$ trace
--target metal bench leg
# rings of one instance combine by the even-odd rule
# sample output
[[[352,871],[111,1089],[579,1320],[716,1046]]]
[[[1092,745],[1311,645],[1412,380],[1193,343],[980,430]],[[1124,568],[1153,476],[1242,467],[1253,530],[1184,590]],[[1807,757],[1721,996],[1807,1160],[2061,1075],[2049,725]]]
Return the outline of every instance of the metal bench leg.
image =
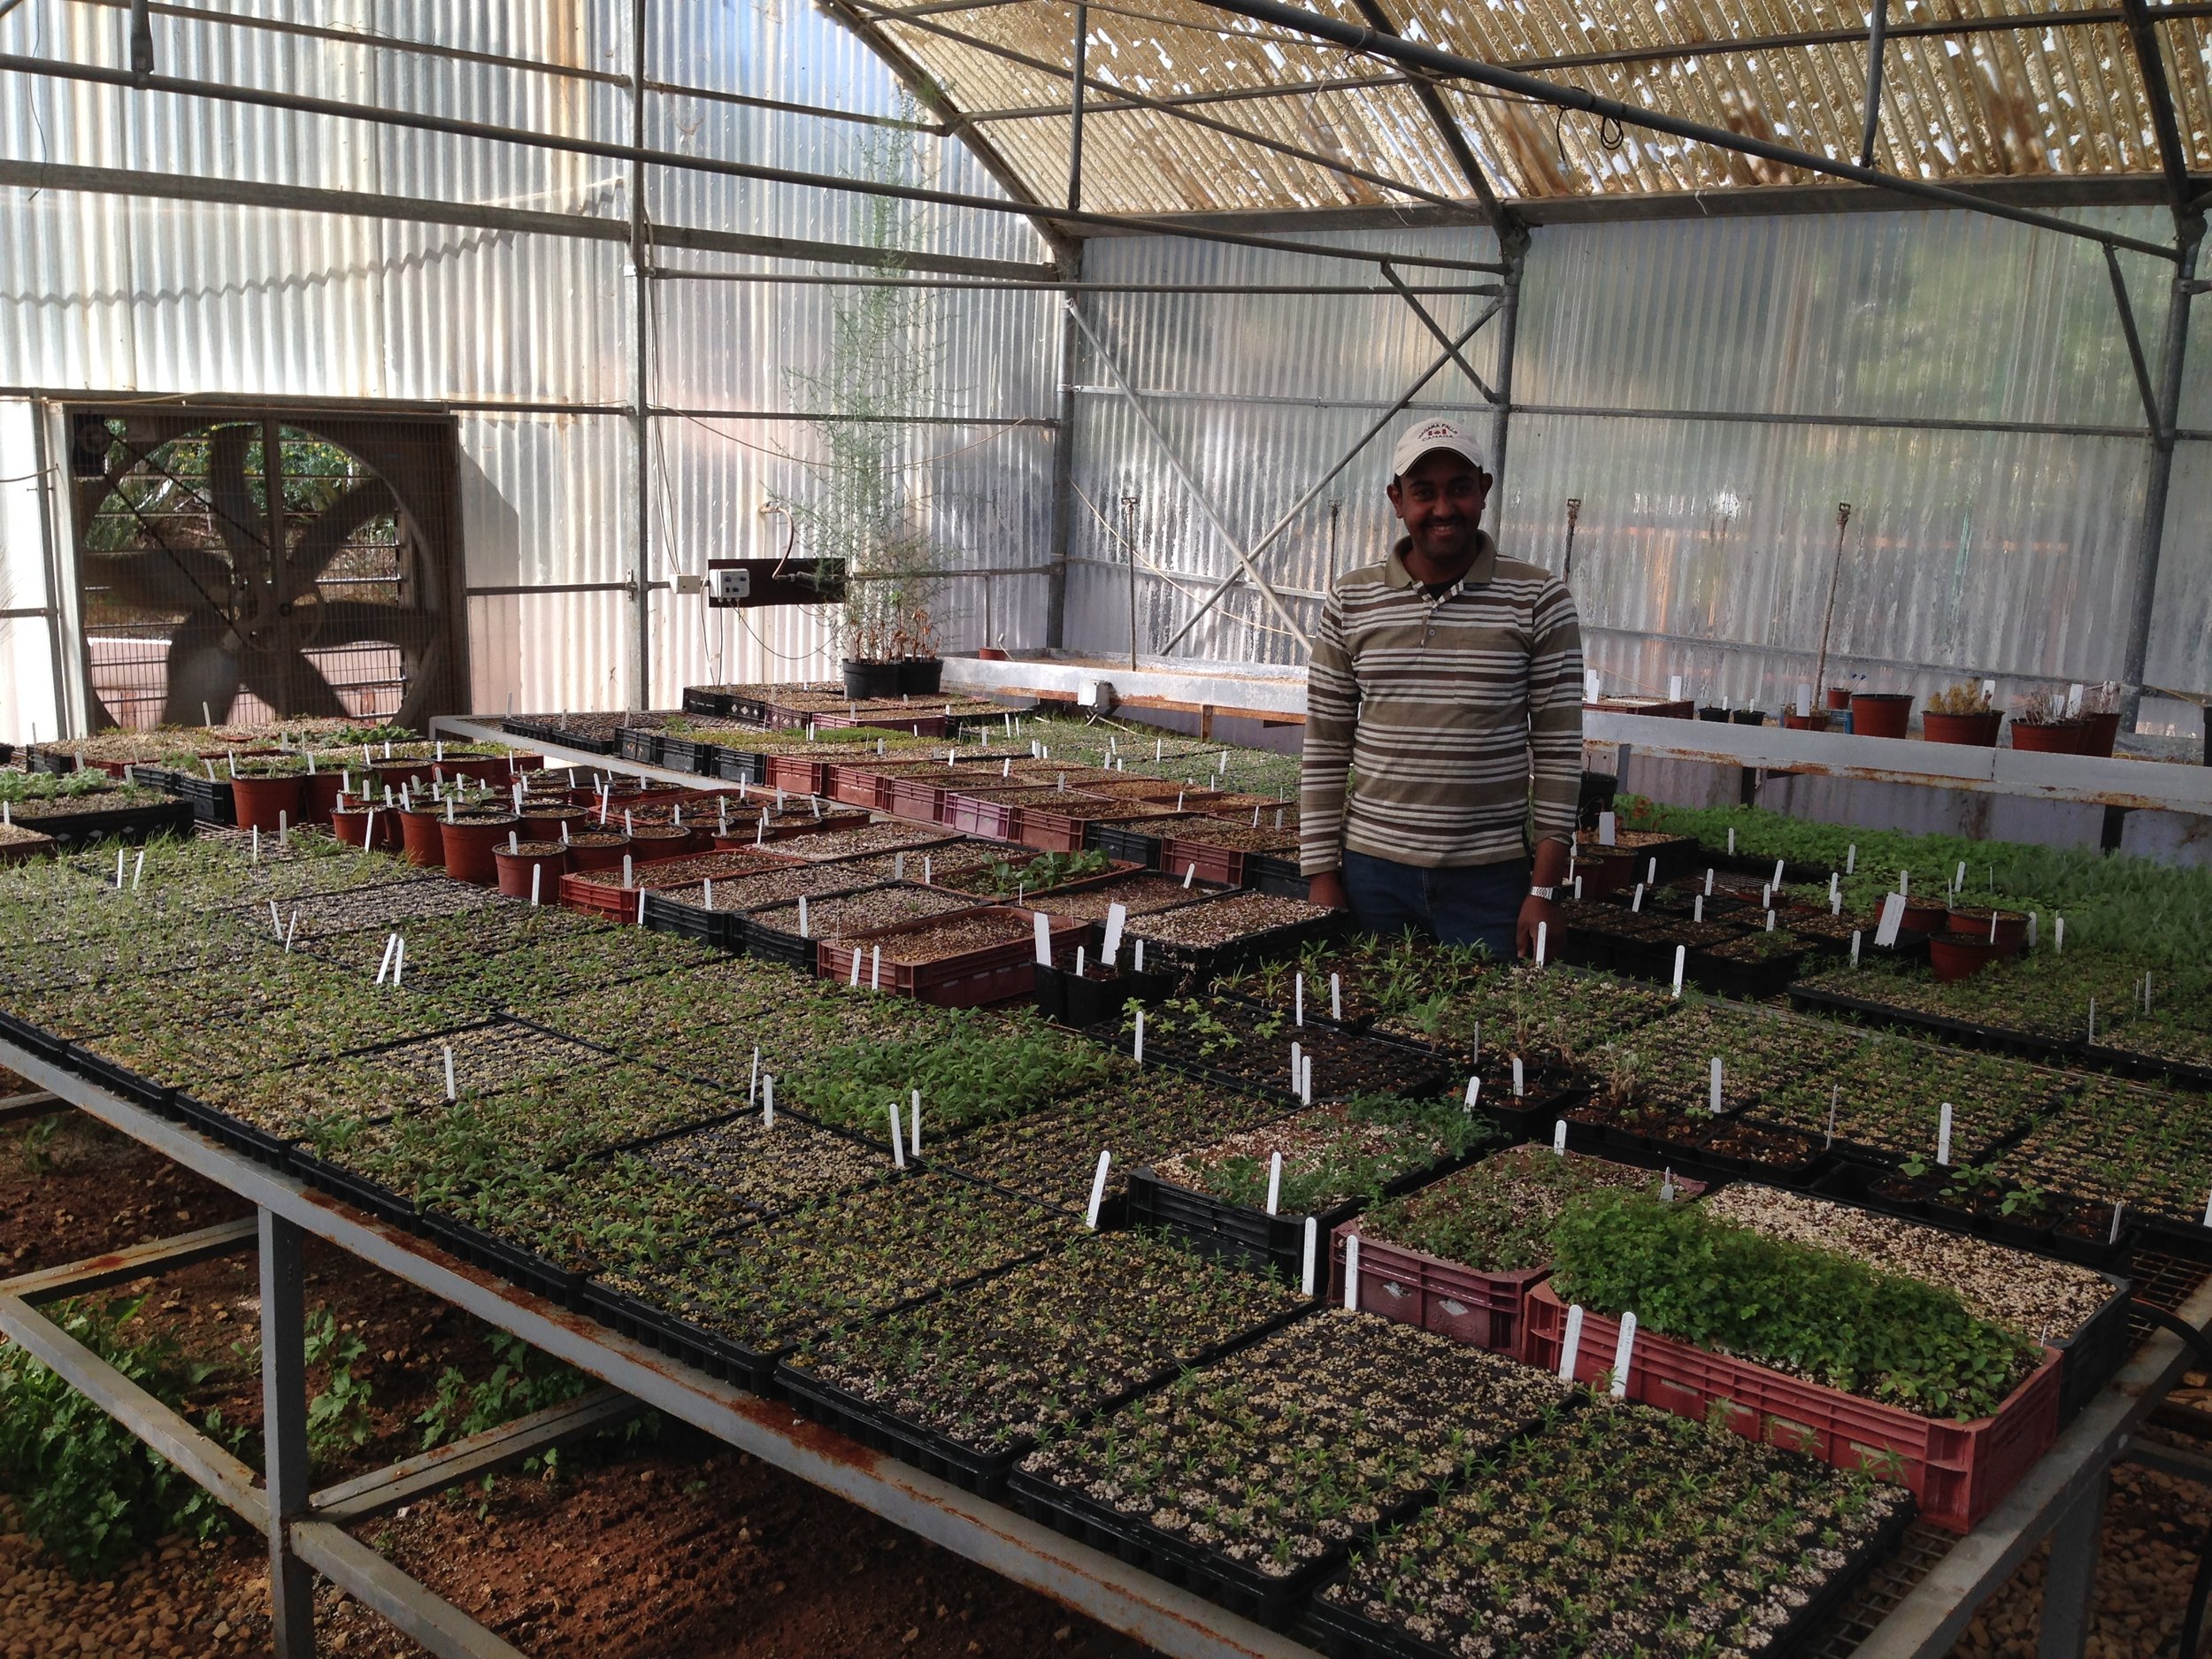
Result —
[[[2038,1659],[2083,1659],[2089,1628],[2109,1477],[2108,1470],[2101,1472],[2059,1519],[2051,1534],[2049,1560],[2046,1575]]]
[[[292,1550],[288,1525],[307,1515],[311,1494],[305,1386],[303,1233],[298,1225],[265,1208],[258,1210],[265,1478],[268,1502],[273,1649],[277,1659],[314,1659],[313,1586],[311,1569]]]

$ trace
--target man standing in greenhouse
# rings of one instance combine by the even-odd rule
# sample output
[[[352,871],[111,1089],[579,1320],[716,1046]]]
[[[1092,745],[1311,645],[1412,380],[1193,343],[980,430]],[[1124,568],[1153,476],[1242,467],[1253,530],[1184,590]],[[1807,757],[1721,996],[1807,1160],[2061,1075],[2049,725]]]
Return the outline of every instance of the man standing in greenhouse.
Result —
[[[1492,482],[1476,442],[1455,423],[1431,419],[1406,432],[1395,444],[1388,496],[1405,532],[1385,561],[1348,572],[1329,593],[1312,646],[1302,777],[1302,863],[1315,903],[1352,910],[1363,928],[1389,935],[1410,929],[1452,945],[1482,944],[1498,956],[1532,955],[1540,923],[1556,942],[1563,926],[1553,891],[1566,877],[1580,793],[1583,666],[1576,606],[1563,582],[1539,566],[1503,558],[1479,524]]]

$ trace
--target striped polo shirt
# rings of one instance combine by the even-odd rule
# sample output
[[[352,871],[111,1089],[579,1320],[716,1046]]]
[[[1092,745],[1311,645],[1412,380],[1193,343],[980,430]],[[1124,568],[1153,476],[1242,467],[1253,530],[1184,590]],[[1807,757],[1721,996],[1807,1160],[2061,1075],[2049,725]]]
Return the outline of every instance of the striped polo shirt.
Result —
[[[1489,534],[1479,533],[1476,557],[1464,578],[1432,600],[1403,565],[1409,541],[1401,539],[1386,562],[1351,571],[1330,592],[1311,649],[1302,779],[1302,868],[1310,874],[1338,870],[1345,849],[1427,868],[1487,864],[1523,857],[1532,800],[1536,837],[1571,837],[1580,794],[1583,665],[1576,606],[1562,581],[1537,565],[1501,558]]]

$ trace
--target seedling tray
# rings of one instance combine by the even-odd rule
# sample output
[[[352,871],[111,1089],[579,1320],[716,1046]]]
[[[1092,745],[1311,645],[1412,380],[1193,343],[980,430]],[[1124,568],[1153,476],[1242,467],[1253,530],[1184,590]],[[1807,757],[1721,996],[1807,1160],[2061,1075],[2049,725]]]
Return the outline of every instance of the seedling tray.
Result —
[[[293,1143],[205,1104],[180,1089],[169,1096],[169,1110],[188,1126],[206,1134],[219,1144],[280,1171],[290,1169],[295,1153]]]
[[[1317,1597],[1310,1603],[1297,1633],[1330,1659],[1457,1659],[1454,1651],[1431,1644],[1398,1627],[1384,1624]],[[1914,1517],[1909,1509],[1893,1515],[1845,1562],[1770,1639],[1762,1652],[1769,1659],[1789,1659],[1826,1626],[1869,1571],[1894,1552]]]
[[[1036,947],[1033,934],[917,965],[884,964],[879,989],[945,1007],[972,1007],[1033,995]],[[926,918],[853,935],[844,941],[818,943],[816,971],[823,977],[844,981],[849,978],[856,951],[862,956],[861,983],[871,984],[870,946],[888,939],[928,931],[945,923],[949,917]],[[1071,949],[1090,933],[1090,923],[1048,916],[1051,953],[1056,957],[1063,949]],[[990,915],[1030,916],[1036,913],[1005,906],[986,906],[953,914],[963,918]]]
[[[1959,1045],[2044,1062],[2078,1063],[2088,1057],[2085,1040],[2040,1037],[2024,1033],[1996,1029],[1907,1008],[1795,983],[1787,989],[1793,1005],[1801,1010],[1829,1013],[1842,1012],[1895,1026],[1928,1033]]]
[[[1988,1417],[1964,1424],[1928,1418],[1640,1329],[1630,1367],[1626,1397],[1700,1422],[1711,1421],[1717,1404],[1740,1408],[1719,1413],[1740,1433],[1747,1417],[1755,1438],[1809,1453],[1838,1468],[1884,1475],[1884,1464],[1896,1463],[1927,1519],[1950,1532],[1967,1532],[1991,1511],[2057,1438],[2064,1355],[2047,1346],[2043,1361]],[[1529,1292],[1525,1360],[1555,1372],[1560,1363],[1567,1309],[1548,1282]],[[1598,1385],[1609,1372],[1618,1337],[1618,1323],[1586,1310],[1574,1379]]]
[[[1078,976],[1071,967],[1034,965],[1034,992],[1039,1010],[1048,1018],[1080,1030],[1118,1019],[1127,1002],[1156,1002],[1172,992],[1179,977],[1172,972],[1121,970],[1114,979],[1103,980]]]
[[[419,1213],[419,1231],[443,1249],[468,1263],[501,1275],[512,1283],[574,1313],[587,1311],[583,1294],[588,1275],[557,1267],[539,1256],[464,1221],[434,1210]]]
[[[115,1063],[94,1054],[75,1041],[60,1044],[62,1063],[90,1080],[134,1104],[161,1115],[171,1111],[171,1098],[174,1091],[170,1087],[157,1084]]]
[[[800,756],[777,754],[763,756],[764,773],[762,781],[770,787],[803,795],[818,795],[823,793],[827,763],[819,759]]]
[[[1686,954],[1686,972],[1698,987],[1712,995],[1744,1000],[1762,1001],[1785,995],[1800,973],[1806,952],[1802,949],[1780,953],[1755,962],[1716,956],[1710,952],[1694,949]]]
[[[736,912],[706,910],[699,906],[680,903],[658,892],[647,890],[644,916],[647,928],[704,943],[725,953],[738,954],[743,949],[741,918]]]
[[[49,835],[58,841],[66,843],[112,836],[138,841],[163,833],[190,834],[194,823],[194,808],[182,798],[134,806],[100,808],[88,804],[81,810],[18,818],[19,826]],[[83,798],[89,803],[101,798],[95,795]]]
[[[787,1360],[777,1368],[776,1381],[780,1388],[808,1417],[984,1498],[1002,1501],[1012,1470],[1037,1446],[1034,1437],[1025,1436],[997,1452],[984,1452],[925,1426],[910,1422]],[[1185,1362],[1171,1364],[1074,1416],[1063,1431],[1077,1429],[1174,1381],[1185,1370],[1211,1364],[1277,1332],[1321,1304],[1307,1302],[1202,1350]]]
[[[0,1010],[0,1038],[25,1049],[35,1058],[51,1063],[61,1063],[63,1045],[39,1027],[9,1012]]]
[[[191,805],[195,820],[234,827],[236,821],[234,795],[227,778],[211,780],[201,774],[177,768],[134,765],[131,774],[134,781],[173,794]]]
[[[714,751],[713,774],[717,779],[743,786],[755,786],[764,783],[765,773],[764,757],[757,752],[718,745]]]
[[[623,759],[647,764],[662,764],[662,736],[657,731],[625,726],[618,730],[618,754]]]
[[[1302,873],[1298,859],[1262,853],[1251,853],[1245,856],[1244,882],[1255,890],[1266,894],[1304,901],[1310,897],[1310,879]]]
[[[664,734],[660,739],[660,764],[668,769],[704,776],[713,776],[715,757],[719,751],[719,745],[711,741]]]
[[[329,1194],[380,1220],[413,1233],[422,1232],[422,1218],[411,1200],[378,1183],[295,1147],[291,1155],[291,1166],[312,1187]]]
[[[776,1364],[788,1347],[764,1353],[731,1341],[651,1304],[592,1279],[586,1280],[580,1294],[580,1310],[619,1333],[719,1380],[731,1382],[764,1398],[772,1396]]]
[[[1355,930],[1356,924],[1349,910],[1338,910],[1266,929],[1210,947],[1186,947],[1159,940],[1147,940],[1148,958],[1156,955],[1188,967],[1200,983],[1256,963],[1294,956],[1308,944],[1343,937]]]
[[[509,734],[587,753],[612,756],[618,749],[618,738],[571,730],[550,722],[533,720],[526,717],[509,717],[503,721],[502,729]]]

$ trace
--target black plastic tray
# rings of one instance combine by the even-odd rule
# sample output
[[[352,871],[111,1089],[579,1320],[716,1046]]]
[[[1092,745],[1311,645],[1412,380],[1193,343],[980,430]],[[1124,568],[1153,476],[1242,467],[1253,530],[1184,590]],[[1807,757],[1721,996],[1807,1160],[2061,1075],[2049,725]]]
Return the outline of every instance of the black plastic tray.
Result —
[[[1128,1000],[1154,1003],[1171,992],[1179,976],[1173,972],[1148,971],[1141,974],[1125,969],[1111,982],[1078,977],[1071,969],[1040,965],[1035,973],[1035,996],[1039,1010],[1050,1018],[1080,1029],[1118,1019]]]
[[[591,754],[614,755],[618,744],[615,739],[572,731],[552,724],[511,717],[503,721],[502,729],[509,734]]]
[[[676,902],[656,890],[646,890],[644,920],[647,928],[699,941],[723,951],[734,954],[743,950],[741,918],[738,912],[705,910],[702,907]]]
[[[170,1110],[188,1126],[196,1129],[226,1147],[276,1170],[291,1169],[296,1151],[294,1143],[205,1104],[180,1089],[170,1095]]]
[[[624,726],[618,729],[618,753],[623,759],[647,764],[661,764],[663,739],[658,732],[636,727]]]
[[[9,1012],[0,1010],[0,1038],[25,1049],[37,1058],[51,1063],[61,1063],[63,1044],[39,1027]]]
[[[1261,961],[1294,955],[1310,943],[1342,937],[1354,930],[1356,925],[1349,910],[1338,910],[1246,935],[1215,947],[1182,947],[1157,940],[1146,941],[1148,959],[1156,956],[1189,967],[1201,983]]]
[[[170,1113],[174,1088],[156,1083],[113,1062],[95,1055],[76,1042],[60,1044],[62,1064],[132,1103],[160,1114]]]
[[[532,1252],[441,1211],[419,1210],[414,1224],[421,1233],[446,1251],[473,1265],[501,1275],[515,1285],[577,1313],[586,1311],[584,1291],[588,1275],[557,1267]]]
[[[680,705],[683,712],[725,718],[729,715],[732,700],[730,694],[708,687],[686,687],[682,693]]]
[[[710,741],[663,734],[659,740],[660,764],[668,769],[687,772],[701,776],[714,775],[715,760],[720,746]]]
[[[590,1279],[580,1288],[580,1309],[619,1333],[720,1380],[732,1382],[765,1398],[772,1394],[775,1368],[788,1346],[764,1354],[724,1339],[648,1302]]]
[[[745,786],[757,786],[764,783],[765,777],[764,757],[757,752],[716,746],[713,752],[713,775],[721,780]]]
[[[1996,1029],[1895,1005],[1802,985],[1792,985],[1787,991],[1793,1005],[1801,1010],[1851,1013],[1894,1026],[1932,1033],[1956,1044],[2047,1063],[2075,1064],[2085,1059],[2086,1041],[2036,1037],[2026,1033]]]
[[[377,1182],[357,1174],[296,1146],[291,1151],[291,1166],[311,1187],[337,1197],[376,1218],[415,1233],[422,1231],[422,1218],[412,1201]]]
[[[88,807],[82,810],[17,818],[19,827],[37,831],[64,843],[113,836],[136,840],[165,833],[190,833],[194,824],[194,809],[188,801],[179,799],[133,806],[102,809]],[[85,799],[96,802],[97,795]]]

